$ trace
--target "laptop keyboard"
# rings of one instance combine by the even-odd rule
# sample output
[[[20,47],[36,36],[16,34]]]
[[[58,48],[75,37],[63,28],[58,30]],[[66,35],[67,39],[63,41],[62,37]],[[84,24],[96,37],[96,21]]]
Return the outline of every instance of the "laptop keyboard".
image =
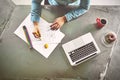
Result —
[[[74,62],[80,59],[93,53],[97,51],[97,50],[93,42],[91,42],[81,47],[70,52],[69,53],[70,56],[73,62]]]

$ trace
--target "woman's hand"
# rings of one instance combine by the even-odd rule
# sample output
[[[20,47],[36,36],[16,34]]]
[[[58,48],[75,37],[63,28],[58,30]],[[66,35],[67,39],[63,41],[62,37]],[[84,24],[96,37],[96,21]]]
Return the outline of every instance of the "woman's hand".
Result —
[[[62,27],[65,22],[67,21],[65,16],[60,17],[56,18],[52,25],[50,26],[52,30],[57,30]]]
[[[33,34],[35,38],[41,38],[40,30],[39,27],[39,23],[37,22],[33,22],[34,25]]]

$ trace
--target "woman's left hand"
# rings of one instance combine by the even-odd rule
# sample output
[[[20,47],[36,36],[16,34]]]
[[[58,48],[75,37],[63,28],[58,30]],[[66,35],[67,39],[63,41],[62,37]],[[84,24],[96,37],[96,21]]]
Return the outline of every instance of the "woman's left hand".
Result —
[[[67,21],[65,16],[60,17],[56,18],[52,25],[50,26],[52,30],[57,30],[62,27],[65,22]]]

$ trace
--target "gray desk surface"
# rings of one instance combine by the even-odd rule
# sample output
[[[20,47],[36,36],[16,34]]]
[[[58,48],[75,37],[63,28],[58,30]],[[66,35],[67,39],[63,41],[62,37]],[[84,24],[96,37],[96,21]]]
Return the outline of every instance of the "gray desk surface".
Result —
[[[101,39],[104,34],[110,30],[117,32],[119,27],[119,19],[117,15],[112,16],[114,15],[109,11],[113,11],[105,8],[101,8],[91,7],[89,11],[88,12],[77,19],[65,24],[61,29],[62,32],[65,33],[65,37],[49,57],[48,59],[45,58],[35,50],[31,50],[27,47],[29,46],[19,38],[13,33],[24,19],[29,13],[30,11],[30,6],[17,6],[14,10],[14,11],[10,19],[10,22],[8,23],[2,36],[2,39],[0,43],[0,73],[1,77],[6,78],[6,77],[15,79],[19,78],[26,79],[46,78],[44,77],[51,78],[72,78],[76,79],[80,78],[83,80],[94,80],[99,79],[99,76],[101,72],[105,69],[105,65],[107,62],[109,55],[111,51],[111,47],[107,47],[105,46],[101,43]],[[98,56],[75,67],[70,66],[70,65],[64,52],[61,46],[62,44],[67,42],[84,34],[88,32],[91,32],[93,35],[101,51],[101,52]],[[56,17],[60,16],[65,13],[66,9],[62,10],[64,8],[60,7],[58,8],[47,6],[42,9],[42,17],[44,17],[48,22],[52,22]],[[100,29],[96,29],[95,26],[96,18],[99,17],[108,18],[108,23],[104,28]]]

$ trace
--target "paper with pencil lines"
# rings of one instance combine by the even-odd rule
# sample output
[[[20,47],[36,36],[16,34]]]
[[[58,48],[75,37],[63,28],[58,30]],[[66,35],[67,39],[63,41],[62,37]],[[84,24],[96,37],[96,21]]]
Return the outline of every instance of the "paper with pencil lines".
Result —
[[[64,37],[65,36],[60,30],[54,31],[50,29],[50,27],[51,23],[49,23],[45,20],[42,18],[40,18],[39,26],[40,24],[41,41],[40,39],[36,39],[32,33],[34,26],[33,27],[33,23],[30,19],[31,15],[30,13],[25,19],[16,30],[14,33],[24,41],[27,43],[27,42],[23,29],[24,24],[26,27],[27,27],[30,38],[34,49],[44,56],[46,58],[50,57],[49,56],[61,41]],[[44,45],[47,43],[49,47],[46,49],[45,50]]]

